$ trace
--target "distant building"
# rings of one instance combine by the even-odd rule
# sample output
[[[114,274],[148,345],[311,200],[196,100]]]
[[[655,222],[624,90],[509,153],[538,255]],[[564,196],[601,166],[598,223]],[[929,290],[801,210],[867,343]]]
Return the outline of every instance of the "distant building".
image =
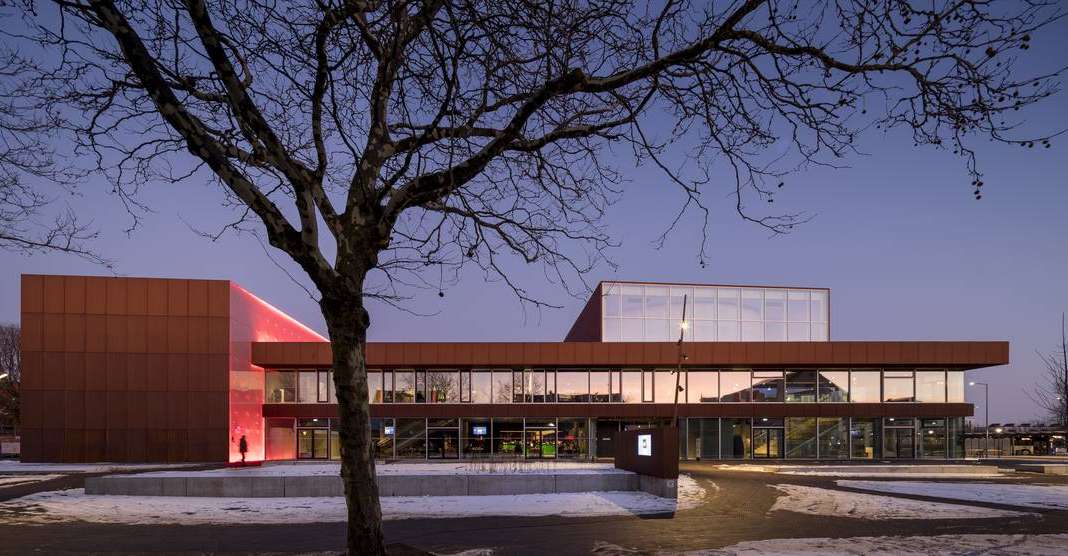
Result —
[[[679,401],[680,457],[710,459],[944,459],[964,456],[964,418],[973,414],[973,405],[964,402],[965,371],[1008,363],[1007,341],[831,341],[829,289],[614,282],[600,283],[563,342],[370,343],[367,351],[373,434],[378,457],[391,459],[566,458],[612,457],[617,431],[672,422],[680,351],[675,342],[683,331]],[[313,331],[233,283],[225,281],[25,275],[22,280],[23,372],[23,460],[28,461],[236,461],[240,436],[247,437],[250,460],[331,459],[339,456],[329,343]]]

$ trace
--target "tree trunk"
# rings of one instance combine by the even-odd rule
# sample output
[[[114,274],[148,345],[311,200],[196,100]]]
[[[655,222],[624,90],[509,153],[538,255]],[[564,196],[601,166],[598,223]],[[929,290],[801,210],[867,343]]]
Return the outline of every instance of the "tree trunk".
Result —
[[[343,480],[347,507],[347,554],[386,555],[381,520],[381,514],[371,438],[370,418],[366,364],[366,331],[369,324],[369,316],[363,305],[361,292],[328,295],[324,292],[320,305],[327,324],[332,347],[334,380],[340,420],[339,434],[341,445],[341,475]]]

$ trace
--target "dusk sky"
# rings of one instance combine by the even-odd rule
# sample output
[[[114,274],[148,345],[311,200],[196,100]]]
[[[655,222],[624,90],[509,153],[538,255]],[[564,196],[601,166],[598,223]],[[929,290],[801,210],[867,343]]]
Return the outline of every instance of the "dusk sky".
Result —
[[[1020,148],[975,141],[985,175],[982,201],[974,200],[963,161],[948,152],[914,148],[907,134],[870,132],[858,138],[858,147],[867,154],[846,159],[849,169],[812,169],[792,175],[772,206],[774,212],[809,211],[816,218],[785,236],[770,237],[766,230],[743,221],[733,212],[732,185],[724,181],[703,193],[713,211],[706,268],[698,266],[699,223],[696,216],[685,221],[662,250],[652,245],[683,199],[654,167],[636,167],[624,151],[611,160],[629,179],[624,196],[607,214],[606,222],[621,246],[608,254],[620,269],[599,268],[587,278],[591,284],[608,279],[830,287],[832,340],[1008,340],[1011,344],[1011,365],[969,373],[969,379],[991,383],[991,422],[1022,422],[1045,417],[1027,395],[1045,372],[1035,350],[1049,351],[1058,347],[1061,312],[1068,311],[1068,135],[1053,139],[1052,148]],[[103,177],[88,181],[68,203],[102,231],[95,248],[115,262],[118,275],[230,279],[325,334],[318,306],[270,260],[255,238],[230,235],[215,243],[196,235],[186,223],[211,231],[234,218],[213,186],[150,184],[142,198],[154,211],[131,236],[124,233],[131,220]],[[422,317],[381,305],[373,305],[370,338],[376,341],[560,341],[584,302],[545,282],[539,266],[517,276],[533,294],[564,308],[524,311],[509,289],[500,283],[487,284],[480,273],[468,272],[459,286],[447,288],[443,299],[433,290],[422,292],[407,306]],[[107,274],[105,269],[69,255],[24,256],[0,251],[0,322],[18,322],[20,273]],[[1068,23],[1063,20],[1036,37],[1024,68],[1045,73],[1065,64],[1068,47]],[[1068,95],[1063,93],[1022,114],[1028,121],[1020,133],[1044,134],[1068,128]],[[299,280],[302,274],[281,252],[271,251],[273,258]],[[982,389],[966,389],[982,422]]]

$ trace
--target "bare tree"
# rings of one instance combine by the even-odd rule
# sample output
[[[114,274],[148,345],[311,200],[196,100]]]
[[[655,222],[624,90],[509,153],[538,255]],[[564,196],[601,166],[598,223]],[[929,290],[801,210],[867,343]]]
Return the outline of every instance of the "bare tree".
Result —
[[[47,110],[35,110],[28,89],[28,76],[32,76],[34,66],[11,49],[0,44],[0,250],[28,253],[41,252],[66,252],[109,267],[109,263],[88,246],[98,234],[85,219],[80,219],[68,205],[55,216],[49,217],[44,214],[60,197],[73,195],[75,183],[82,174],[75,167],[59,163],[50,142],[56,131],[54,115]],[[1,25],[9,18],[0,18]]]
[[[538,265],[548,279],[573,292],[587,287],[582,275],[604,260],[604,250],[614,244],[600,221],[606,206],[623,192],[625,180],[614,165],[625,155],[660,168],[683,200],[665,235],[691,210],[708,224],[704,193],[726,178],[740,216],[782,234],[807,216],[761,212],[791,170],[813,164],[833,165],[852,152],[864,130],[906,129],[916,144],[946,149],[962,157],[976,198],[984,184],[972,141],[979,138],[1025,146],[1048,145],[1049,137],[1013,137],[1014,111],[1045,98],[1059,87],[1053,75],[1019,75],[1014,66],[1037,32],[1062,15],[1055,0],[1008,2],[941,0],[916,4],[898,0],[819,0],[791,3],[745,0],[718,2],[607,0],[581,2],[528,0],[325,0],[288,2],[209,0],[26,0],[25,32],[16,35],[53,54],[38,63],[33,100],[40,109],[61,112],[78,149],[110,178],[119,197],[131,201],[145,182],[214,182],[236,208],[236,220],[219,231],[261,229],[270,244],[292,258],[315,286],[332,343],[348,518],[348,551],[368,554],[384,552],[371,446],[364,348],[371,300],[398,303],[415,287],[440,288],[469,266],[507,284],[522,301],[541,305],[509,271],[517,264]]]
[[[1068,430],[1068,336],[1066,332],[1065,317],[1062,313],[1061,339],[1057,349],[1048,353],[1038,352],[1046,368],[1046,372],[1042,380],[1033,390],[1030,397],[1040,408],[1044,410],[1051,421],[1059,424]]]
[[[16,325],[5,324],[0,326],[0,430],[11,428],[17,431],[20,423],[19,401],[21,372],[20,345],[20,327]]]

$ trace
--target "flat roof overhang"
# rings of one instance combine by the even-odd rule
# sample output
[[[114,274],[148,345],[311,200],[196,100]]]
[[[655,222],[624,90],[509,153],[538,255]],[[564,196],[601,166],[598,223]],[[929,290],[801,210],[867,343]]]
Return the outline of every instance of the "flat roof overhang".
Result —
[[[1007,341],[829,341],[825,342],[689,342],[685,344],[688,368],[707,366],[773,367],[782,366],[868,367],[948,367],[967,370],[1007,364],[1009,360],[1009,345]],[[600,367],[653,366],[674,367],[678,362],[677,345],[673,342],[393,342],[387,343],[367,343],[367,366],[388,368],[425,367],[447,368],[454,367]],[[327,367],[331,365],[330,343],[318,342],[252,342],[251,363],[267,368]]]

